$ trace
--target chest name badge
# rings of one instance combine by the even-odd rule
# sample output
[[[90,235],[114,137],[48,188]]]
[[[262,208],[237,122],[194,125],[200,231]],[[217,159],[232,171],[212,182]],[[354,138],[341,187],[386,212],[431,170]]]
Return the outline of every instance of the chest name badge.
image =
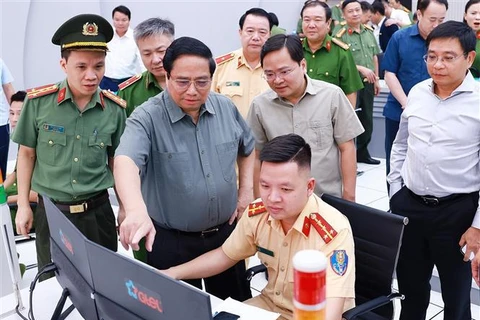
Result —
[[[257,250],[258,252],[263,253],[269,256],[274,257],[274,252],[265,248],[258,246],[257,245]]]
[[[238,87],[240,86],[240,82],[238,81],[227,81],[226,84],[227,87]]]
[[[51,132],[64,133],[64,128],[63,126],[59,126],[50,124],[44,124],[43,127],[44,131]]]

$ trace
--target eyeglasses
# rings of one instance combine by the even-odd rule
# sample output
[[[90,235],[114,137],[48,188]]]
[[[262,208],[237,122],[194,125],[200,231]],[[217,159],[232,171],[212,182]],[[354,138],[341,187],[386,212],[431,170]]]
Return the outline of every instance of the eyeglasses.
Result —
[[[286,69],[276,73],[274,72],[269,72],[271,71],[264,72],[263,77],[268,81],[272,81],[276,79],[278,77],[279,79],[283,79],[295,70],[296,69],[292,68],[290,69]]]
[[[182,90],[186,90],[191,86],[192,82],[197,90],[204,90],[208,88],[209,90],[212,79],[198,79],[194,80],[188,79],[175,79],[171,77],[169,80],[175,83],[178,89]]]
[[[436,55],[432,54],[427,54],[423,56],[424,61],[428,64],[435,64],[439,59],[441,63],[446,64],[451,64],[459,58],[463,56],[465,58],[466,58],[468,54],[464,53],[460,55],[456,55],[450,54],[443,57],[440,57]]]

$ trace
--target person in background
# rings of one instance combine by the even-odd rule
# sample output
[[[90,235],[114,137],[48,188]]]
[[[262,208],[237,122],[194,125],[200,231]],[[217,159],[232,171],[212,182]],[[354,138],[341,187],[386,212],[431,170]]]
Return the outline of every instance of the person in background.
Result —
[[[119,84],[127,80],[134,75],[143,72],[144,70],[139,52],[134,40],[133,31],[130,27],[131,11],[125,6],[121,5],[114,8],[112,12],[113,25],[115,30],[113,39],[108,43],[109,53],[106,58],[105,75],[101,81],[100,88],[109,90],[117,93]]]
[[[40,269],[51,261],[50,248],[50,235],[44,207],[43,197],[48,197],[65,216],[89,239],[113,251],[117,250],[118,244],[115,217],[110,203],[108,189],[113,187],[113,156],[125,126],[125,102],[108,90],[101,91],[98,87],[105,70],[105,56],[108,50],[107,43],[113,36],[113,28],[103,17],[92,14],[82,14],[73,17],[61,25],[52,37],[52,43],[61,47],[60,66],[66,75],[65,79],[58,83],[27,90],[27,98],[12,138],[20,146],[17,159],[18,207],[16,219],[16,232],[27,237],[35,218],[36,245],[38,268]],[[29,200],[30,190],[34,190],[43,196],[39,200],[34,217]],[[51,277],[53,273],[41,275],[41,281]]]
[[[5,180],[6,176],[7,165],[8,159],[8,154],[10,139],[9,126],[8,122],[9,118],[9,106],[11,101],[11,97],[15,91],[12,83],[14,79],[8,68],[0,57],[0,78],[1,82],[0,93],[0,169],[2,176],[2,180]]]
[[[120,222],[120,240],[123,245],[138,250],[138,242],[145,237],[148,264],[156,268],[163,269],[186,262],[221,245],[234,229],[237,221],[253,198],[253,183],[254,139],[248,126],[231,100],[210,90],[212,78],[216,65],[209,48],[199,40],[188,37],[182,37],[173,41],[166,51],[163,63],[167,77],[167,87],[158,95],[148,100],[133,112],[127,121],[126,128],[115,156],[115,183],[121,205],[120,211],[124,211],[125,219]],[[222,299],[229,297],[242,301],[251,297],[251,291],[245,277],[245,262],[241,261],[217,276],[204,279],[205,287],[208,292]],[[202,279],[195,279],[188,282],[202,289]],[[238,186],[234,163],[238,164]]]
[[[332,38],[329,34],[331,23],[331,11],[326,3],[319,1],[307,1],[302,9],[301,13],[303,24],[303,31],[306,37],[303,41],[303,51],[307,66],[307,74],[310,78],[327,82],[339,86],[345,94],[353,107],[356,106],[357,91],[363,89],[363,83],[356,68],[349,46],[338,39]]]
[[[480,83],[475,81],[469,70],[475,58],[476,37],[472,29],[462,22],[448,21],[432,30],[426,38],[427,52],[424,59],[431,78],[418,83],[410,90],[405,109],[402,114],[399,130],[394,142],[391,155],[391,171],[387,178],[390,184],[390,207],[392,212],[408,218],[409,222],[405,228],[396,271],[399,289],[406,297],[401,302],[400,320],[425,320],[430,296],[432,272],[435,264],[439,275],[444,306],[444,319],[471,319],[470,293],[472,280],[471,267],[468,262],[471,253],[476,253],[480,247],[480,212],[479,201],[480,179],[480,126],[479,107]],[[459,252],[465,245],[465,255]]]
[[[322,251],[330,262],[326,268],[326,320],[340,320],[343,312],[354,306],[355,258],[352,232],[347,218],[338,211],[324,202],[314,193],[315,181],[311,174],[311,148],[301,136],[294,134],[288,134],[277,137],[266,143],[259,156],[261,162],[260,181],[260,198],[251,203],[236,228],[223,244],[195,259],[186,263],[160,271],[176,279],[187,279],[212,276],[257,253],[260,260],[267,268],[269,282],[259,295],[244,303],[282,314],[278,320],[293,320],[293,270],[292,259],[296,252],[303,249],[313,249]]]
[[[409,17],[412,23],[413,23],[413,12],[404,6],[402,4],[400,0],[388,0],[389,5],[394,9],[403,11],[408,14]]]
[[[173,23],[168,20],[157,18],[151,18],[142,22],[135,27],[133,35],[141,56],[143,63],[147,70],[141,74],[136,75],[119,85],[119,89],[118,96],[125,100],[127,103],[126,113],[128,118],[133,111],[137,107],[150,98],[162,92],[166,85],[166,74],[163,65],[163,60],[166,50],[174,39],[175,30]]]
[[[423,60],[423,56],[427,53],[426,49],[425,40],[431,31],[436,27],[443,22],[446,17],[448,6],[447,0],[419,0],[417,12],[419,20],[417,24],[411,26],[400,30],[393,35],[382,60],[382,69],[385,70],[385,81],[390,91],[382,113],[385,118],[385,143],[386,165],[386,174],[390,173],[390,156],[392,145],[397,133],[402,112],[407,102],[407,96],[414,85],[429,78],[427,67]]]
[[[243,117],[247,116],[253,98],[268,89],[268,85],[262,76],[263,72],[260,63],[260,52],[265,42],[270,36],[270,31],[273,26],[270,15],[264,10],[260,8],[251,8],[242,15],[239,20],[239,34],[242,47],[237,50],[221,56],[215,59],[217,66],[212,82],[212,91],[228,96],[236,106]]]
[[[384,6],[382,2],[377,0],[372,3],[372,13],[371,22],[375,25],[374,34],[378,40],[378,43],[382,51],[385,52],[388,44],[391,38],[395,32],[399,30],[399,26],[395,24],[389,25],[391,26],[386,26],[385,21],[386,21],[385,12]]]
[[[369,2],[365,1],[361,1],[360,4],[361,4],[362,14],[361,23],[366,26],[369,27],[370,25],[372,14],[373,13],[372,6]]]
[[[279,27],[279,20],[276,14],[272,12],[269,12],[270,17],[273,25],[271,31],[271,36],[278,34],[286,34],[286,29],[282,28]]]
[[[393,24],[397,24],[400,28],[408,26],[412,24],[412,22],[409,16],[405,11],[396,9],[392,7],[389,3],[389,0],[380,0],[383,2],[385,10],[385,14],[387,17],[389,19],[385,22],[387,26],[389,26]]]
[[[356,158],[357,162],[375,165],[381,164],[379,160],[372,158],[368,150],[368,146],[371,140],[373,129],[373,108],[374,96],[380,92],[378,59],[377,55],[380,51],[373,34],[373,28],[367,27],[361,23],[362,14],[361,3],[357,0],[345,0],[342,5],[343,14],[346,20],[345,26],[338,25],[333,32],[334,37],[341,40],[349,45],[358,71],[363,79],[364,84],[364,88],[357,92],[357,101],[356,108],[360,109],[357,114],[365,130],[362,134],[358,136],[356,141],[357,149],[357,154]]]
[[[473,64],[471,70],[475,78],[480,78],[480,0],[470,0],[465,4],[464,22],[468,24],[472,29],[475,32],[477,40],[476,45],[476,56]]]
[[[313,154],[312,159],[312,175],[316,180],[315,193],[319,195],[326,193],[351,201],[355,201],[356,180],[356,162],[354,138],[364,131],[354,110],[343,92],[338,86],[322,81],[312,79],[305,74],[306,68],[306,62],[303,55],[302,44],[297,35],[277,35],[269,39],[262,48],[261,61],[265,76],[271,89],[255,98],[247,118],[248,123],[255,137],[256,158],[254,175],[255,197],[258,197],[260,162],[258,158],[260,152],[267,142],[280,135],[295,133],[301,135],[311,146]]]

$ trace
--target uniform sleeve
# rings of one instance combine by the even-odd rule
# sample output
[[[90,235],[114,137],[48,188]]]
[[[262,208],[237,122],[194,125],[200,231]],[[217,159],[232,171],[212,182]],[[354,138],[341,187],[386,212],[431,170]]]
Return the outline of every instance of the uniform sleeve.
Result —
[[[237,225],[231,234],[227,239],[222,246],[223,251],[230,259],[238,261],[243,260],[249,257],[254,255],[256,251],[256,246],[254,240],[254,227],[252,223],[252,219],[256,221],[260,221],[258,217],[249,217],[247,212],[248,210],[247,208],[242,216]]]
[[[24,102],[21,114],[16,127],[13,134],[12,139],[15,142],[20,145],[23,145],[32,148],[36,148],[38,135],[36,115],[37,113],[37,103],[39,98],[31,100],[27,97]]]
[[[389,42],[386,51],[382,60],[382,64],[381,69],[387,71],[397,74],[399,70],[400,65],[399,44],[399,33],[394,33]]]
[[[355,64],[352,54],[350,50],[345,50],[341,55],[339,66],[340,66],[340,86],[345,93],[345,94],[349,94],[360,90],[364,88],[363,83]]]
[[[334,132],[334,139],[338,145],[353,139],[365,131],[351,105],[343,92],[338,88],[336,88],[335,96],[333,96],[337,98],[332,99],[332,120]]]
[[[326,294],[327,298],[355,298],[355,267],[354,244],[353,236],[351,231],[348,227],[339,232],[333,241],[329,243],[325,250],[322,250],[325,254],[327,258],[327,280],[326,280],[328,289]]]
[[[125,129],[121,137],[120,142],[115,152],[115,156],[124,155],[132,159],[142,173],[144,170],[149,157],[151,144],[153,124],[143,108],[137,108],[126,121]]]
[[[257,99],[254,99],[252,103],[251,107],[247,116],[247,122],[251,129],[255,140],[255,149],[262,150],[264,146],[268,141],[267,137],[262,124],[261,114],[257,104]]]
[[[374,32],[370,32],[370,36],[371,40],[370,40],[372,44],[373,48],[373,54],[376,55],[377,55],[382,52],[381,51],[377,42],[373,33]]]
[[[108,151],[108,156],[110,157],[114,157],[115,153],[115,151],[119,145],[120,144],[120,140],[125,128],[126,118],[126,114],[124,109],[117,106],[114,106],[118,109],[116,113],[116,131],[113,133],[112,138],[112,146]]]

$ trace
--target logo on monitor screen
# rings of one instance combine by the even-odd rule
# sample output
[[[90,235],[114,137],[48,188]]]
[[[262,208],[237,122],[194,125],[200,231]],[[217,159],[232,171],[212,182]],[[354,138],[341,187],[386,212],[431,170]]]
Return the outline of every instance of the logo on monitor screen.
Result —
[[[70,240],[62,231],[60,228],[59,232],[61,240],[64,245],[69,252],[73,255],[74,253],[72,242]]]
[[[131,280],[126,280],[125,284],[127,288],[129,296],[143,304],[161,313],[163,313],[162,303],[158,295],[147,289],[135,283]]]

